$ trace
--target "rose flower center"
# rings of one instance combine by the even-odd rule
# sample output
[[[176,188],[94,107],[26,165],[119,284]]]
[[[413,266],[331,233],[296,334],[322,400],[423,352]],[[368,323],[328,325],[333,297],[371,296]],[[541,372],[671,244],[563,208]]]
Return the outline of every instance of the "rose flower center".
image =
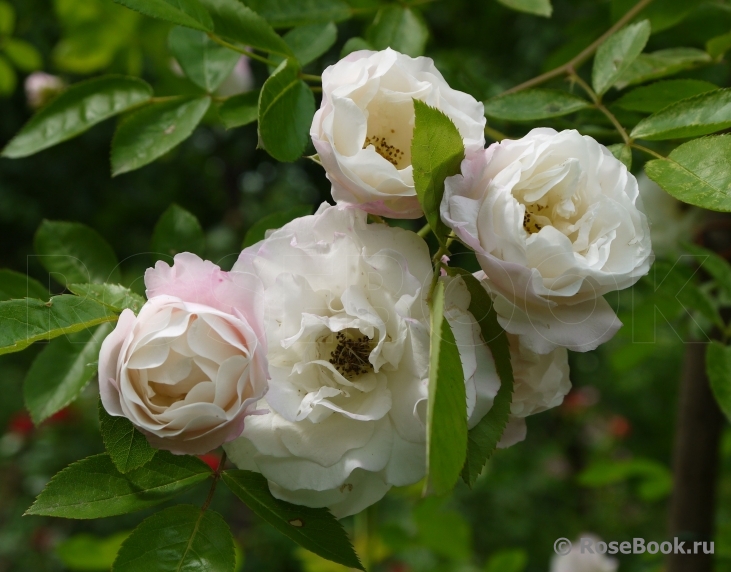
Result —
[[[361,375],[374,371],[373,366],[369,361],[369,357],[372,350],[372,342],[367,336],[363,335],[356,329],[348,329],[336,333],[336,345],[330,354],[329,361],[341,375],[347,379],[352,380]]]
[[[363,145],[363,149],[373,146],[375,152],[392,164],[399,170],[406,168],[411,165],[411,140],[413,135],[414,117],[413,102],[409,99],[408,101],[398,102],[387,101],[383,95],[379,93],[368,106],[367,132]]]

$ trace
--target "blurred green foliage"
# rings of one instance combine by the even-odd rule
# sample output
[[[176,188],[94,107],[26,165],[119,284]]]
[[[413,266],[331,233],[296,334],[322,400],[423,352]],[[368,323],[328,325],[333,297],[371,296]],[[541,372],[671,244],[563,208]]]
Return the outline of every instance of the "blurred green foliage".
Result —
[[[461,483],[451,497],[420,500],[421,485],[391,492],[383,503],[345,522],[360,555],[375,571],[433,571],[538,572],[548,570],[554,539],[592,532],[606,540],[665,539],[669,470],[683,341],[704,338],[712,325],[713,315],[687,311],[685,301],[704,295],[686,266],[675,264],[678,254],[672,254],[634,288],[609,297],[625,325],[616,338],[595,352],[571,355],[573,391],[561,407],[529,419],[527,441],[495,455],[472,491]],[[0,159],[0,267],[28,274],[56,294],[63,291],[33,251],[33,236],[44,219],[86,223],[111,244],[120,262],[121,282],[141,295],[143,271],[159,257],[173,254],[155,235],[156,224],[180,228],[190,239],[191,248],[227,269],[233,264],[248,230],[262,234],[261,218],[300,205],[316,205],[329,197],[329,185],[320,166],[306,159],[280,165],[258,148],[253,124],[226,131],[206,118],[190,139],[150,166],[112,179],[109,174],[109,143],[115,126],[109,122],[95,127],[80,137],[23,160]],[[401,43],[403,52],[426,50],[453,87],[483,100],[568,60],[595,39],[634,3],[630,0],[554,0],[551,19],[516,12],[495,1],[445,0],[390,5],[379,11],[379,0],[348,0],[357,17],[337,23],[337,41],[304,69],[316,73],[353,48]],[[53,475],[73,461],[104,450],[97,423],[95,384],[90,384],[76,403],[34,428],[24,408],[22,383],[32,360],[44,347],[40,344],[26,352],[0,357],[3,391],[0,413],[0,572],[20,571],[107,570],[122,539],[151,511],[93,521],[74,521],[21,515]],[[31,115],[21,85],[25,73],[40,67],[74,82],[100,72],[140,75],[153,85],[157,95],[200,94],[200,88],[176,73],[168,45],[169,24],[139,15],[107,0],[17,0],[0,2],[0,95],[0,139],[8,142]],[[725,0],[708,1],[656,0],[647,13],[653,28],[647,51],[684,47],[702,49],[711,41],[713,62],[683,72],[677,77],[728,85],[730,66],[723,58],[731,25],[731,3]],[[228,518],[239,546],[238,565],[245,571],[263,570],[321,572],[344,570],[299,548],[251,513],[222,486],[211,507]],[[718,506],[717,571],[731,571],[731,433],[727,428],[723,445]],[[544,121],[559,129],[578,125],[607,144],[620,142],[603,115],[588,109],[571,116]],[[620,557],[621,572],[649,572],[661,569],[661,557],[646,555]],[[611,90],[608,104],[626,126],[632,127],[643,117],[627,106],[613,105]],[[504,121],[497,125],[511,135],[523,135],[528,126]],[[260,88],[269,73],[264,66],[253,65],[253,84]],[[200,504],[206,492],[195,488],[180,501]],[[690,284],[681,298],[669,285]],[[533,4],[545,12],[545,2],[509,2],[503,4]],[[201,230],[182,213],[188,211],[200,221]],[[635,156],[634,171],[642,169],[641,157]]]

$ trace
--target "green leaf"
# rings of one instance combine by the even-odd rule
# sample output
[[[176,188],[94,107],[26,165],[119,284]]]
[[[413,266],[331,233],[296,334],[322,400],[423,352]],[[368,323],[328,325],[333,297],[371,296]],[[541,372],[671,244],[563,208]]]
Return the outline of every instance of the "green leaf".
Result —
[[[731,212],[731,135],[722,135],[692,140],[676,148],[667,158],[649,161],[645,166],[646,174],[671,195],[683,202],[716,211]]]
[[[6,269],[0,269],[0,301],[15,299],[32,298],[43,300],[47,300],[50,295],[47,288],[36,280],[25,274]]]
[[[296,27],[289,31],[284,37],[285,42],[289,45],[300,65],[304,66],[314,61],[328,51],[334,44],[337,39],[337,26],[332,22],[328,22]]]
[[[88,298],[97,302],[117,312],[121,312],[125,309],[131,309],[136,315],[145,303],[145,299],[127,288],[116,284],[66,284],[68,290],[79,296]]]
[[[363,50],[374,50],[373,46],[369,43],[363,38],[359,37],[350,37],[346,42],[341,50],[340,55],[341,59],[353,52]]]
[[[265,18],[276,28],[284,28],[332,21],[337,22],[350,18],[352,14],[350,6],[342,0],[246,0],[245,3],[253,10]]]
[[[246,233],[244,241],[242,245],[243,250],[265,238],[265,234],[267,230],[280,228],[294,219],[312,214],[313,209],[311,205],[298,205],[285,211],[273,213],[260,219],[252,225]]]
[[[710,275],[716,282],[719,288],[724,291],[726,297],[731,298],[731,266],[727,260],[712,251],[695,244],[689,243],[684,243],[683,248],[693,256],[699,267]]]
[[[502,549],[491,556],[485,565],[484,572],[523,572],[527,566],[528,556],[524,549]]]
[[[553,10],[550,0],[497,0],[503,5],[514,10],[540,16],[550,18]]]
[[[616,89],[623,89],[629,85],[640,84],[655,79],[661,78],[711,62],[711,58],[706,52],[693,48],[670,48],[646,54],[641,54],[630,67],[615,83]]]
[[[486,116],[509,121],[532,121],[561,116],[591,107],[593,105],[584,99],[564,91],[548,89],[532,89],[524,91],[496,97],[485,102],[484,107]]]
[[[460,166],[464,156],[464,147],[461,135],[450,119],[440,111],[418,100],[414,100],[415,124],[411,148],[414,183],[417,195],[428,222],[441,244],[450,231],[441,220],[440,206],[444,190],[444,182],[446,178],[460,173]]]
[[[425,490],[438,495],[445,494],[451,491],[459,477],[466,460],[468,437],[464,376],[458,349],[450,325],[443,315],[445,289],[443,281],[438,281],[433,293],[430,307],[431,327],[428,411],[427,416],[427,475]]]
[[[651,29],[648,19],[628,26],[613,35],[597,49],[592,72],[592,83],[595,91],[600,95],[604,94],[622,76],[626,73],[632,64],[642,52],[649,38]]]
[[[257,121],[258,115],[258,104],[260,95],[259,91],[251,91],[228,98],[218,109],[219,116],[227,129],[243,126]]]
[[[632,167],[632,150],[630,146],[625,144],[616,144],[614,145],[610,145],[608,148],[616,158],[624,164],[629,171]]]
[[[463,269],[455,269],[452,273],[458,274],[462,278],[470,293],[469,311],[480,326],[482,340],[487,344],[494,359],[496,370],[501,381],[501,385],[496,396],[492,407],[476,426],[469,430],[468,437],[467,455],[462,470],[462,478],[472,488],[486,463],[495,451],[504,431],[509,419],[514,382],[508,337],[497,321],[497,314],[493,310],[492,300],[487,292],[476,278]]]
[[[685,99],[671,105],[640,121],[631,132],[630,136],[637,139],[657,140],[696,137],[722,130],[731,126],[731,88],[708,92]]]
[[[17,84],[17,76],[14,70],[8,61],[4,57],[0,56],[0,95],[9,95],[13,93]]]
[[[75,572],[97,572],[111,569],[115,558],[122,544],[129,536],[130,532],[125,531],[116,533],[106,538],[100,538],[86,533],[76,534],[61,542],[54,550],[66,569]]]
[[[34,239],[34,247],[41,263],[57,282],[63,285],[70,283],[90,283],[121,282],[121,277],[118,261],[112,248],[95,230],[79,223],[44,220],[36,232]]]
[[[117,3],[151,17],[156,18],[179,25],[203,31],[213,31],[213,23],[210,16],[204,7],[198,0],[113,0]]]
[[[113,572],[180,572],[184,571],[215,572],[232,572],[235,564],[234,540],[228,525],[218,513],[209,510],[203,511],[198,507],[191,505],[177,505],[166,509],[144,520],[123,543],[112,568]]]
[[[731,32],[712,38],[706,42],[706,50],[712,58],[718,58],[727,52],[731,47]]]
[[[272,28],[265,19],[253,11],[238,0],[201,0],[212,16],[216,34],[248,46],[285,57],[292,56],[290,48],[284,41]]]
[[[312,91],[299,77],[300,68],[293,59],[282,62],[264,84],[261,91],[259,102],[259,135],[263,147],[274,158],[283,162],[294,161],[302,155],[309,139],[309,130],[315,111],[315,103]]]
[[[640,458],[634,458],[625,460],[618,460],[614,459],[609,461],[601,460],[593,462],[578,476],[577,480],[579,484],[586,487],[597,488],[623,482],[635,478],[639,478],[641,482],[638,491],[642,499],[648,501],[658,500],[668,495],[672,489],[672,474],[666,466],[652,459]]]
[[[612,104],[627,110],[649,113],[653,113],[681,100],[697,95],[718,89],[718,86],[706,81],[687,79],[676,79],[672,80],[659,81],[650,85],[637,88],[624,95]]]
[[[117,470],[108,454],[95,455],[72,464],[53,477],[25,514],[80,519],[92,519],[124,514],[153,506],[171,499],[208,478],[212,473],[209,466],[195,457],[174,455],[165,451],[158,451],[150,462],[143,466],[124,475]]]
[[[136,429],[126,417],[110,415],[104,408],[100,398],[98,405],[98,413],[100,425],[100,432],[106,449],[114,465],[119,472],[124,474],[147,464],[158,451],[150,446],[145,436]]]
[[[149,104],[125,118],[118,127],[112,142],[111,160],[113,177],[134,170],[152,162],[166,153],[188,138],[199,124],[209,107],[212,100],[207,96],[202,97],[182,96],[165,101]]]
[[[640,17],[649,19],[652,27],[652,33],[655,34],[672,27],[683,21],[693,9],[699,5],[697,2],[688,2],[688,0],[654,0],[640,12]],[[618,21],[623,15],[637,4],[636,0],[612,0],[611,5],[611,13],[612,21]]]
[[[182,27],[175,27],[170,32],[168,43],[171,51],[187,77],[196,84],[210,93],[216,90],[219,86],[230,74],[240,58],[241,54],[222,46],[210,39],[206,33]]]
[[[223,482],[257,515],[293,541],[314,553],[328,560],[342,564],[347,567],[365,570],[359,560],[342,526],[326,508],[312,508],[291,504],[273,497],[269,489],[266,478],[260,474],[243,470],[229,470],[222,473]]]
[[[13,33],[15,26],[15,22],[16,16],[14,7],[8,2],[3,0],[4,1],[0,1],[0,34],[5,35],[9,35]]]
[[[102,76],[73,85],[40,110],[20,131],[8,144],[1,155],[11,158],[18,158],[28,156],[72,138],[84,132],[93,126],[109,118],[150,100],[152,96],[152,88],[145,82],[136,78],[117,76]]]
[[[31,72],[41,69],[43,65],[42,57],[38,50],[30,43],[16,38],[10,38],[5,41],[3,48],[6,55],[19,70],[26,72]]]
[[[48,340],[66,334],[78,332],[108,322],[117,321],[117,315],[107,308],[93,301],[70,295],[53,296],[48,302],[33,299],[0,301],[0,355],[20,351],[37,341]]]
[[[706,369],[707,373],[713,393],[720,408],[726,417],[731,421],[731,347],[724,345],[717,341],[712,341],[708,346],[706,352]]]
[[[181,252],[191,252],[195,254],[202,255],[205,249],[205,236],[202,228],[197,218],[192,213],[173,203],[163,214],[158,221],[154,230],[151,243],[152,256],[157,260],[170,258]]]
[[[379,10],[373,22],[366,31],[366,40],[377,50],[382,50],[389,47],[399,52],[415,57],[423,55],[429,32],[427,27],[420,15],[410,8],[390,3]]]
[[[33,421],[37,425],[75,400],[97,371],[97,363],[102,342],[113,329],[112,324],[107,323],[99,326],[94,330],[86,330],[52,340],[35,359],[24,380],[24,394],[25,404]]]

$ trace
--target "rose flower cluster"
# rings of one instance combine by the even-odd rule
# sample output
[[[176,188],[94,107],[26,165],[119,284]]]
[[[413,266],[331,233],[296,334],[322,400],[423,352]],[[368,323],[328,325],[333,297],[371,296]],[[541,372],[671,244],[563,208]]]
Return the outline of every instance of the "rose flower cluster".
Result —
[[[354,52],[324,72],[322,104],[313,121],[310,134],[331,184],[335,207],[324,203],[314,215],[296,219],[242,252],[230,273],[187,252],[176,256],[172,267],[160,261],[145,274],[148,301],[137,316],[127,309],[101,348],[99,378],[102,401],[110,415],[127,417],[155,447],[182,454],[202,454],[222,445],[236,466],[264,474],[275,497],[310,507],[328,507],[337,518],[354,514],[382,498],[390,487],[415,483],[425,476],[430,330],[428,299],[434,271],[426,242],[414,232],[368,221],[368,213],[391,218],[417,218],[423,215],[415,190],[411,156],[415,98],[441,111],[451,119],[464,140],[465,155],[460,174],[446,179],[440,215],[457,240],[473,250],[483,271],[475,274],[492,299],[499,322],[508,335],[515,382],[509,423],[499,446],[509,446],[525,438],[525,417],[559,405],[570,388],[567,350],[589,351],[611,338],[621,325],[603,294],[630,286],[648,271],[653,258],[647,219],[640,209],[637,180],[603,145],[572,130],[535,129],[520,140],[504,140],[485,149],[483,104],[449,87],[429,57],[412,58],[391,50]],[[461,277],[440,276],[445,283],[445,315],[458,345],[466,387],[468,427],[473,427],[490,411],[501,382],[477,321],[469,311],[470,293]]]

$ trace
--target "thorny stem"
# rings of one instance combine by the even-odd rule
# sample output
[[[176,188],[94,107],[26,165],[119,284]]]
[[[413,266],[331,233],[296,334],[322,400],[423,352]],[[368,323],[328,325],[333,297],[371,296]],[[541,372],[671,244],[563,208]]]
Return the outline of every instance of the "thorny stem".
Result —
[[[217,470],[213,473],[213,481],[207,497],[203,505],[202,504],[201,512],[205,512],[211,504],[217,485],[217,484],[221,477],[221,474],[225,466],[227,459],[227,455],[225,451],[224,452],[219,463]]]
[[[579,67],[594,54],[594,53],[605,41],[617,31],[623,27],[648,5],[653,1],[651,0],[641,0],[600,37],[568,62],[550,71],[535,77],[504,92],[504,95],[517,92],[543,83],[549,80],[560,76],[566,74],[571,70]]]
[[[573,68],[568,69],[569,79],[577,84],[589,95],[593,102],[595,107],[605,115],[612,123],[623,139],[626,145],[630,145],[632,141],[624,128],[611,111],[606,108],[601,101],[601,97],[577,74]]]
[[[447,245],[440,247],[432,259],[434,270],[427,301],[431,305],[432,297],[440,276],[440,271],[444,265],[441,260],[444,255],[450,254]]]

